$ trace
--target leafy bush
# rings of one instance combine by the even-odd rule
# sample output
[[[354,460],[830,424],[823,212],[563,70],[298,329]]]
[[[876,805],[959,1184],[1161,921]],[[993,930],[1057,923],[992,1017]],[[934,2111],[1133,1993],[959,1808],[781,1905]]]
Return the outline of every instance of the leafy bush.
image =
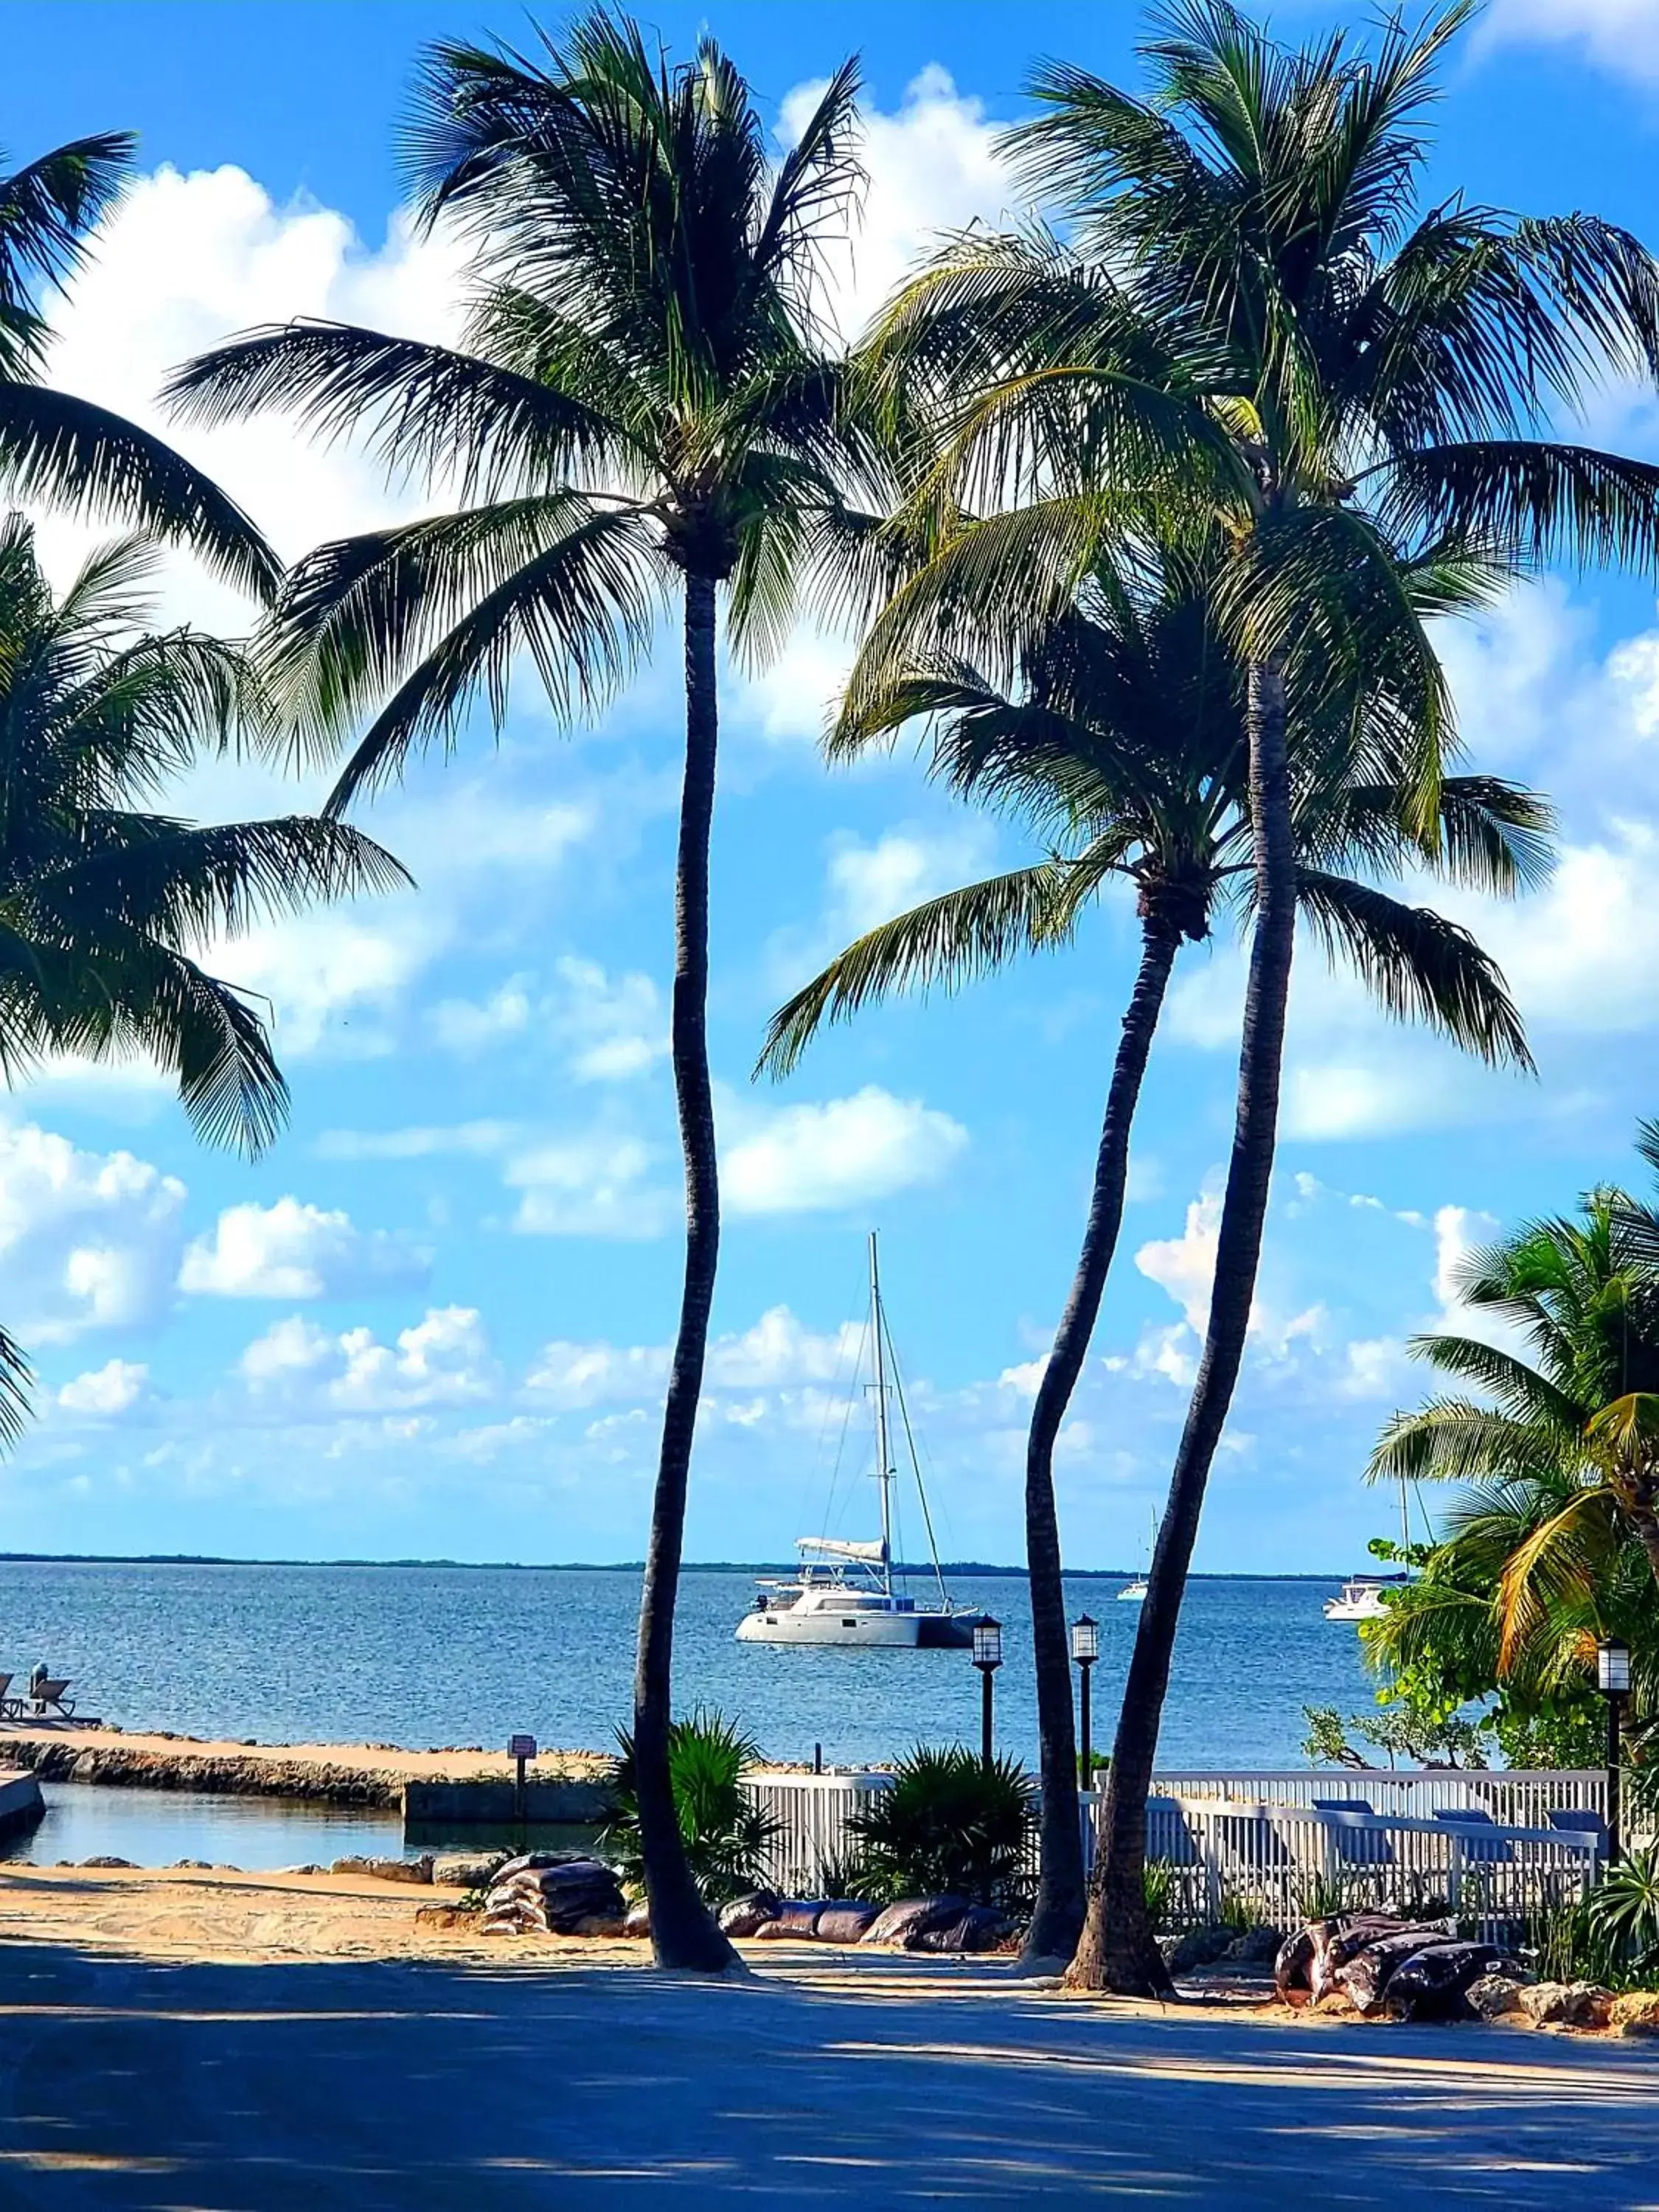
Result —
[[[669,1731],[669,1761],[676,1811],[694,1879],[706,1902],[717,1906],[765,1884],[769,1850],[782,1832],[781,1825],[767,1814],[740,1788],[740,1775],[760,1758],[758,1745],[715,1711],[698,1705],[689,1718],[675,1722]],[[625,1885],[636,1893],[644,1887],[632,1737],[619,1730],[620,1758],[614,1778],[616,1810],[599,1838],[600,1845],[613,1860]]]
[[[815,1882],[815,1893],[823,1899],[878,1904],[890,1901],[861,1853],[855,1850],[847,1853],[829,1855],[819,1863]]]
[[[1177,1870],[1171,1861],[1163,1858],[1151,1858],[1143,1863],[1142,1886],[1147,1917],[1155,1934],[1163,1929],[1170,1920],[1170,1908],[1175,1891]]]
[[[1659,1969],[1659,1849],[1632,1851],[1619,1863],[1607,1869],[1585,1903],[1587,1923],[1625,1969],[1639,1979]]]
[[[1000,1757],[988,1767],[962,1746],[934,1750],[919,1747],[897,1765],[895,1784],[848,1822],[862,1888],[854,1892],[877,1902],[922,1894],[952,1893],[1014,1908],[1028,1902],[1031,1886],[1030,1857],[1037,1818],[1036,1785],[1013,1760]]]

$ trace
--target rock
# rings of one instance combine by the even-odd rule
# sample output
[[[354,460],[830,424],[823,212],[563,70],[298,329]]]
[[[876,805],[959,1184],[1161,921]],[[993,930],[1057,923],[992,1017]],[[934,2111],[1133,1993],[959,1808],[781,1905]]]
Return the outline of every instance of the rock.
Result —
[[[777,1917],[781,1909],[781,1900],[770,1891],[758,1891],[728,1903],[719,1913],[718,1919],[721,1930],[729,1936],[739,1940],[753,1937],[764,1924]]]
[[[134,1869],[137,1863],[122,1856],[112,1855],[100,1855],[89,1857],[80,1863],[82,1867],[88,1869]]]
[[[1195,1969],[1209,1966],[1224,1957],[1234,1938],[1231,1931],[1219,1925],[1190,1929],[1174,1940],[1165,1953],[1165,1962],[1171,1974],[1190,1973]]]
[[[319,1863],[304,1863],[282,1870],[285,1874],[294,1876],[307,1876],[321,1875],[327,1870]]]
[[[173,1870],[211,1870],[213,1863],[192,1857],[184,1857],[170,1863]]]
[[[1659,2037],[1659,1993],[1635,1991],[1624,1993],[1613,1998],[1608,2023],[1623,2036],[1633,2038]]]
[[[587,1937],[619,1937],[626,1932],[625,1916],[622,1914],[586,1915],[577,1921],[569,1932],[578,1936]]]
[[[1490,2021],[1522,2012],[1521,2000],[1525,1985],[1513,1978],[1510,1971],[1507,1968],[1482,1976],[1473,1983],[1465,1992],[1465,2002],[1478,2018]]]
[[[1607,2026],[1615,2000],[1611,1991],[1583,1981],[1571,1983],[1542,1982],[1520,1991],[1521,2009],[1537,2025],[1599,2027]]]
[[[634,1938],[648,1938],[650,1932],[648,1901],[640,1900],[629,1907],[623,1920],[623,1932],[624,1936]]]
[[[379,1880],[429,1886],[433,1881],[434,1859],[428,1853],[415,1860],[370,1856],[350,1856],[335,1860],[329,1869],[332,1874],[363,1876]]]
[[[493,1882],[497,1875],[497,1855],[479,1856],[456,1855],[436,1857],[434,1862],[431,1878],[434,1886],[467,1890],[482,1887]]]

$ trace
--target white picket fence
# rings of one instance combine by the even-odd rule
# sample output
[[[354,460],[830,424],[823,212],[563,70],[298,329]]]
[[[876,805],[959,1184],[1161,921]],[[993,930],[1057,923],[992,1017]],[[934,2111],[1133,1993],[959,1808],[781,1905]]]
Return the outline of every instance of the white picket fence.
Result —
[[[1158,1778],[1149,1817],[1148,1856],[1170,1866],[1169,1920],[1176,1926],[1210,1923],[1231,1908],[1279,1923],[1338,1901],[1397,1905],[1415,1911],[1451,1911],[1494,1934],[1522,1916],[1583,1893],[1595,1875],[1597,1839],[1550,1826],[1549,1814],[1571,1810],[1606,1817],[1606,1775],[1594,1771],[1302,1771],[1272,1773],[1180,1773]],[[754,1774],[745,1786],[780,1828],[770,1855],[769,1880],[787,1894],[823,1894],[824,1875],[853,1852],[848,1821],[894,1781],[888,1772],[848,1769],[823,1774]],[[1085,1855],[1091,1857],[1103,1799],[1097,1791],[1083,1796]],[[1484,1815],[1493,1825],[1470,1826],[1434,1816],[1461,1812]]]

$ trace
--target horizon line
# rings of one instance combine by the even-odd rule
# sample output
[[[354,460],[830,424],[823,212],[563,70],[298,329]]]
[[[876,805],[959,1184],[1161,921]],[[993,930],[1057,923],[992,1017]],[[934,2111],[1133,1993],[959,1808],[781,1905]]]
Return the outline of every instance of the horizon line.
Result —
[[[0,1565],[110,1565],[195,1566],[441,1569],[474,1571],[643,1573],[644,1561],[574,1561],[472,1560],[447,1557],[396,1557],[270,1558],[170,1553],[99,1554],[0,1550]],[[1346,1575],[1335,1571],[1264,1570],[1243,1572],[1193,1571],[1186,1579],[1196,1581],[1342,1581]],[[700,1560],[682,1562],[681,1572],[758,1575],[795,1571],[792,1563],[778,1561]],[[1029,1570],[1022,1564],[966,1559],[941,1562],[939,1571],[947,1575],[1024,1578]],[[1065,1575],[1071,1579],[1133,1580],[1142,1571],[1135,1567],[1066,1567]],[[932,1577],[934,1564],[894,1562],[893,1572],[904,1577]]]

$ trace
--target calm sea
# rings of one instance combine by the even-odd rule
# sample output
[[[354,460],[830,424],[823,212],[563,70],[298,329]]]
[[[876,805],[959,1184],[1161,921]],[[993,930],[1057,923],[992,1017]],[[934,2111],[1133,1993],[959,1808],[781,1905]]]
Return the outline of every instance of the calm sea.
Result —
[[[74,1679],[80,1710],[125,1726],[238,1739],[502,1747],[511,1731],[532,1730],[547,1747],[608,1747],[629,1710],[638,1577],[633,1571],[0,1563],[0,1667],[22,1677],[38,1660]],[[890,1759],[917,1741],[977,1741],[979,1682],[964,1652],[817,1652],[737,1644],[732,1632],[754,1590],[748,1575],[693,1571],[684,1577],[677,1634],[678,1698],[682,1711],[702,1700],[743,1723],[769,1757],[850,1763]],[[1352,1626],[1326,1623],[1320,1607],[1335,1585],[1289,1579],[1195,1581],[1189,1589],[1163,1736],[1162,1765],[1252,1768],[1299,1765],[1304,1704],[1362,1711],[1371,1697]],[[1024,1586],[1014,1577],[959,1579],[951,1594],[1003,1621],[1006,1662],[996,1684],[1000,1747],[1033,1759],[1035,1723]],[[1115,1582],[1080,1579],[1071,1589],[1071,1613],[1088,1610],[1102,1622],[1102,1660],[1095,1673],[1096,1742],[1108,1749],[1138,1608],[1115,1601]]]

